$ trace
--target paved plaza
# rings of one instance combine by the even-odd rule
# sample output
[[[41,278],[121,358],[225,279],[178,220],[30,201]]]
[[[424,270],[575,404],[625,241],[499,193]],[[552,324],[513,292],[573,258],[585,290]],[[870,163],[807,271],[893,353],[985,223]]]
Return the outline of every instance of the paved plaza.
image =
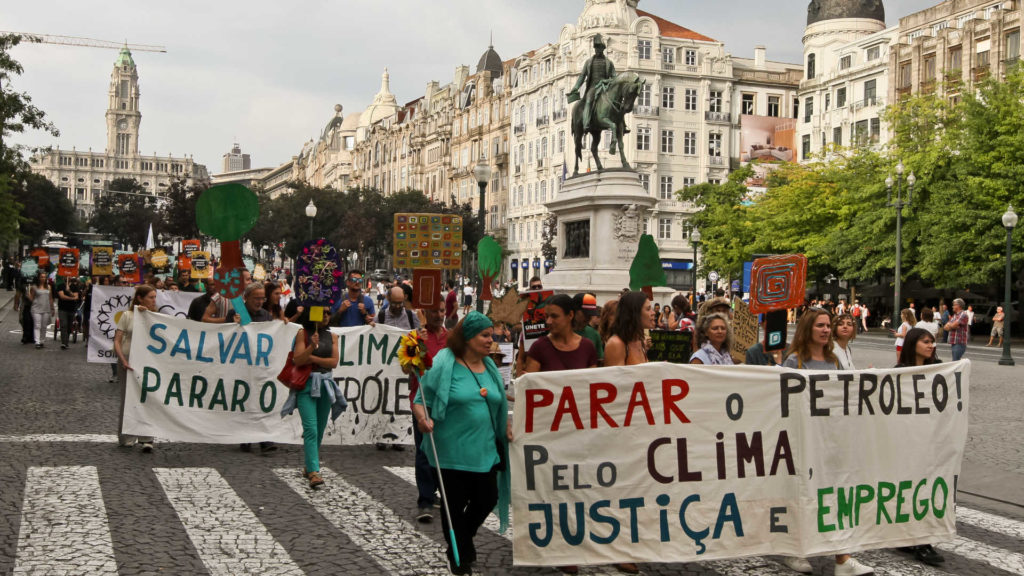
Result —
[[[158,444],[152,455],[115,446],[118,395],[106,365],[87,364],[82,341],[63,352],[55,343],[41,350],[21,345],[8,292],[0,292],[0,395],[5,409],[0,414],[0,574],[304,574],[415,575],[446,574],[440,523],[416,524],[412,452],[378,451],[372,446],[326,447],[322,456],[327,489],[311,493],[300,476],[301,446],[283,446],[269,456],[241,452],[236,445]],[[939,546],[948,560],[942,568],[927,567],[896,551],[874,551],[856,555],[880,574],[1024,575],[1024,393],[1024,367],[997,366],[998,352],[975,343],[967,354],[973,362],[969,437],[960,484],[957,539]],[[741,575],[792,575],[770,556],[684,564],[642,564],[643,574]],[[497,521],[493,517],[478,536],[479,568],[483,574],[556,574],[553,568],[513,568],[511,540],[497,533]],[[890,367],[896,358],[891,339],[870,333],[854,342],[858,366]],[[832,574],[830,558],[814,558],[816,574]],[[615,574],[614,568],[582,568],[582,574]],[[939,355],[948,358],[948,347],[940,347]]]

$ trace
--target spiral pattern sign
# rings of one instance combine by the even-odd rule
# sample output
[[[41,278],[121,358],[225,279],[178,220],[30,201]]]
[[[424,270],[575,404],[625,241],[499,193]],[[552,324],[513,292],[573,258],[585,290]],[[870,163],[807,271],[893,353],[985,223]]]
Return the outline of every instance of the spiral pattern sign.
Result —
[[[750,311],[755,314],[799,307],[804,302],[807,266],[807,259],[803,254],[784,255],[759,258],[754,261],[751,276]]]

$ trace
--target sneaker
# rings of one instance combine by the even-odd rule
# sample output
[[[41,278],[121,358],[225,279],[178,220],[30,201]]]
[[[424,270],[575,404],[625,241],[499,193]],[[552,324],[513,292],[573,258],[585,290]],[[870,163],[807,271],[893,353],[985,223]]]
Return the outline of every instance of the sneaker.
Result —
[[[915,559],[923,563],[933,566],[938,566],[944,563],[944,557],[930,545],[921,545],[899,549],[913,555]]]
[[[420,507],[416,516],[416,520],[420,523],[431,523],[433,519],[433,514],[431,508],[424,507]]]
[[[859,562],[855,559],[851,557],[844,564],[835,564],[834,571],[834,576],[861,576],[874,574],[874,569]]]
[[[140,442],[141,448],[143,453],[151,453],[153,450],[153,446],[152,442],[142,442],[141,444]]]
[[[804,558],[796,557],[782,557],[780,563],[793,571],[804,574],[809,574],[813,573],[813,568],[809,562],[809,561]]]
[[[324,485],[324,481],[320,475],[319,471],[313,471],[308,474],[309,484],[310,489],[316,489]]]
[[[66,350],[67,349],[67,345],[65,344],[61,344],[61,348],[62,350]]]
[[[118,446],[122,448],[131,448],[135,445],[136,441],[135,439],[130,440],[118,441]]]

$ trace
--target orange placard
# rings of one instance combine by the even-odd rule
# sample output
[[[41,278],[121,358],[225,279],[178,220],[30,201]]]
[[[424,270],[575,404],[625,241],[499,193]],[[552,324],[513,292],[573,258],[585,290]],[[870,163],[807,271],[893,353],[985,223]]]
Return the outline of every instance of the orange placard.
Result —
[[[804,302],[806,287],[807,258],[802,254],[765,257],[754,260],[751,275],[750,312],[757,314],[799,307]]]
[[[182,246],[181,250],[187,257],[191,258],[193,252],[200,250],[200,239],[185,239],[187,240],[182,240],[181,245]]]
[[[118,263],[119,275],[122,282],[137,284],[141,283],[141,272],[139,264],[138,256],[131,254],[120,254],[118,257]]]
[[[40,268],[44,268],[49,265],[50,261],[49,255],[47,251],[43,248],[35,248],[30,252],[30,256],[35,257]]]
[[[79,250],[76,248],[62,248],[59,250],[58,267],[58,276],[68,277],[73,276],[77,276],[79,265]]]

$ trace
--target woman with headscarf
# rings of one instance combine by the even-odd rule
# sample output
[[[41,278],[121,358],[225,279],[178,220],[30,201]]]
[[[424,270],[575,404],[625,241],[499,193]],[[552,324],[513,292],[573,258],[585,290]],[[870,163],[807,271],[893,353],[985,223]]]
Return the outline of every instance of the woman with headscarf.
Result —
[[[472,574],[472,564],[477,560],[473,537],[496,505],[502,533],[507,528],[510,487],[507,466],[508,442],[512,437],[502,376],[490,356],[493,327],[491,320],[479,312],[470,311],[449,333],[447,346],[434,357],[431,367],[421,379],[420,389],[414,401],[413,412],[419,430],[426,436],[421,446],[431,466],[440,477],[446,513],[442,515],[443,531],[448,546],[446,553],[452,574]],[[456,563],[451,536],[453,532],[459,558]]]

